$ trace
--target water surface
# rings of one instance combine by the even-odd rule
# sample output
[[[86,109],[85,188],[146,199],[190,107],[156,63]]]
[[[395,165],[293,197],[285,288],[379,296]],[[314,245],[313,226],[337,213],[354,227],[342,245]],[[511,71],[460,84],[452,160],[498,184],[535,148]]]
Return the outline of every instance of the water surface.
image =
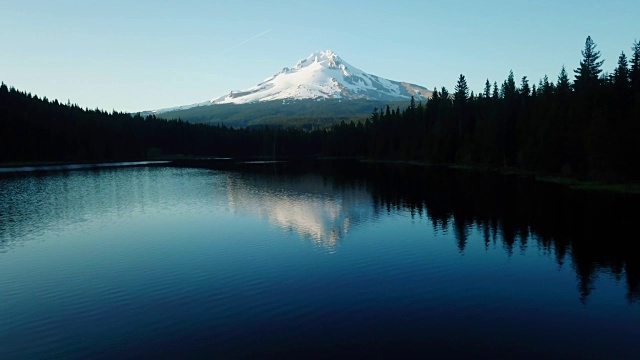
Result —
[[[225,170],[155,166],[90,169],[1,175],[0,189],[0,358],[30,358],[243,357],[252,358],[378,356],[418,355],[505,358],[635,358],[640,348],[639,260],[632,247],[636,218],[622,207],[637,203],[637,198],[596,193],[586,194],[520,179],[434,169],[340,166],[299,169],[290,164],[244,164]]]

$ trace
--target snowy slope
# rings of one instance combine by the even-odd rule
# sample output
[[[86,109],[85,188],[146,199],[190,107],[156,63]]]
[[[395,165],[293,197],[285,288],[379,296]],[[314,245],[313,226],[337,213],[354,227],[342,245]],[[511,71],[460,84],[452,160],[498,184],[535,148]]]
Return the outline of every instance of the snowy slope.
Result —
[[[185,110],[200,106],[206,106],[211,105],[211,101],[206,101],[204,102],[196,103],[188,105],[185,105],[167,108],[160,109],[149,111],[145,111],[141,113],[144,116],[152,114],[157,114],[169,112],[174,111]]]
[[[382,100],[407,100],[414,96],[416,100],[426,100],[432,92],[421,86],[389,80],[366,73],[342,60],[338,55],[329,50],[314,52],[306,59],[298,61],[294,67],[290,68],[285,67],[281,71],[251,88],[240,91],[233,91],[227,95],[210,100],[212,104],[220,104],[229,103],[242,104],[263,101],[294,99],[320,99],[324,98]]]

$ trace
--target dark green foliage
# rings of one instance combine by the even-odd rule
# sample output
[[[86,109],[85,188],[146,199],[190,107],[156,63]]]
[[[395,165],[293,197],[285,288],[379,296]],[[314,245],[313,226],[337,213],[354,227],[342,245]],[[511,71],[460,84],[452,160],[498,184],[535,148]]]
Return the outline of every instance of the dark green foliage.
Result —
[[[526,76],[523,76],[521,80],[521,87],[520,87],[523,98],[526,98],[530,96],[531,92],[531,90],[529,86],[528,80]]]
[[[456,85],[454,91],[455,91],[454,96],[454,102],[462,104],[466,102],[469,98],[469,89],[466,80],[465,76],[462,74],[460,74]]]
[[[482,96],[470,96],[464,75],[460,75],[453,94],[449,94],[446,88],[436,91],[420,113],[410,108],[368,120],[360,134],[367,139],[368,147],[347,154],[398,160],[417,160],[433,163],[459,163],[492,167],[508,167],[540,174],[558,174],[566,176],[603,181],[640,181],[637,138],[640,133],[640,92],[630,86],[634,62],[629,69],[625,55],[621,55],[610,81],[602,81],[599,54],[589,37],[578,77],[582,83],[575,89],[563,65],[555,85],[546,76],[531,88],[527,76],[522,77],[518,87],[512,70],[498,91],[497,81],[492,89],[487,79]],[[337,133],[349,133],[352,138],[359,135],[346,125],[332,130]]]
[[[563,65],[557,81],[556,90],[558,96],[563,99],[566,99],[571,91],[571,86],[565,66]]]
[[[486,98],[490,98],[491,96],[491,85],[489,81],[489,79],[487,79],[485,83],[485,85],[483,95]]]
[[[516,96],[517,92],[513,71],[510,71],[510,72],[507,79],[503,84],[503,97],[506,98],[512,98]]]
[[[144,159],[160,155],[226,156],[247,157],[269,157],[286,155],[294,157],[315,156],[319,148],[320,133],[307,134],[302,129],[274,127],[263,127],[236,129],[221,125],[191,124],[179,119],[175,120],[160,119],[152,115],[144,116],[82,109],[76,105],[58,103],[38,98],[3,85],[0,89],[0,162],[81,161],[99,161]]]
[[[629,65],[626,56],[624,52],[622,52],[618,59],[618,64],[611,78],[612,81],[618,90],[625,91],[629,87],[630,83]]]
[[[640,41],[636,40],[632,47],[632,54],[630,62],[630,70],[629,72],[631,85],[635,92],[640,92]]]
[[[574,85],[577,91],[584,90],[589,90],[597,84],[599,80],[599,76],[602,71],[601,67],[604,61],[599,59],[601,55],[600,52],[595,50],[597,46],[593,41],[589,35],[585,42],[585,46],[581,53],[582,53],[583,58],[580,62],[580,66],[574,70],[575,74],[575,80]]]
[[[494,81],[492,93],[492,98],[494,99],[498,99],[499,97],[498,87],[497,82]]]

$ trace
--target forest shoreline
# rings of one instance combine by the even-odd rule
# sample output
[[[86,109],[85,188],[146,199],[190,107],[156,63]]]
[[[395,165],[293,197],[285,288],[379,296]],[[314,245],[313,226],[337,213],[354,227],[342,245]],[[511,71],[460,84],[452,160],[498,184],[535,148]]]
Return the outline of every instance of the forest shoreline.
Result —
[[[609,182],[590,180],[583,180],[558,174],[544,174],[508,167],[496,167],[468,164],[438,164],[412,160],[387,160],[365,159],[360,161],[365,163],[376,164],[401,165],[431,167],[441,167],[458,170],[488,173],[495,173],[507,176],[515,176],[523,178],[529,178],[539,182],[551,183],[564,186],[573,190],[601,191],[612,192],[624,194],[636,194],[640,195],[640,183],[631,183]]]
[[[614,193],[640,195],[640,183],[609,182],[579,179],[558,174],[544,174],[507,167],[496,167],[468,164],[444,164],[432,163],[416,160],[403,160],[375,159],[359,157],[331,157],[321,156],[305,160],[297,159],[276,158],[277,161],[355,161],[367,164],[432,167],[440,167],[458,170],[488,173],[494,173],[507,176],[514,176],[532,179],[539,182],[551,183],[563,186],[574,190],[597,191],[613,192]],[[0,163],[0,169],[8,169],[25,167],[38,168],[54,167],[61,166],[110,164],[144,162],[165,162],[169,164],[182,165],[197,162],[219,161],[223,158],[215,158],[196,156],[173,155],[150,158],[100,161],[25,161]],[[224,158],[230,161],[254,161],[275,160],[261,157],[239,158]]]

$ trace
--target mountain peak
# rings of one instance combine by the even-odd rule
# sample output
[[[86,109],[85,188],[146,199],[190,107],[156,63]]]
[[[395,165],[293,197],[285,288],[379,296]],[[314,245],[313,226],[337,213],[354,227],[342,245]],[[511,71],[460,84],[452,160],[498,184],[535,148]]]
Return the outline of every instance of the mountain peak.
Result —
[[[292,68],[285,67],[279,72],[255,86],[242,91],[232,91],[227,95],[211,100],[212,104],[233,103],[239,104],[260,101],[282,100],[319,99],[335,98],[348,100],[353,99],[384,100],[388,101],[407,100],[413,96],[418,100],[426,101],[431,94],[426,88],[412,84],[389,80],[367,73],[345,62],[333,50],[321,50],[311,53],[307,58],[299,60]]]
[[[339,56],[337,54],[330,50],[321,50],[311,54],[309,57],[315,57],[318,61],[322,61],[326,60],[331,61],[340,60]]]
[[[330,50],[321,50],[312,53],[305,59],[299,60],[295,65],[294,69],[300,69],[311,65],[317,63],[319,63],[326,67],[331,68],[336,68],[342,61],[337,54]]]

